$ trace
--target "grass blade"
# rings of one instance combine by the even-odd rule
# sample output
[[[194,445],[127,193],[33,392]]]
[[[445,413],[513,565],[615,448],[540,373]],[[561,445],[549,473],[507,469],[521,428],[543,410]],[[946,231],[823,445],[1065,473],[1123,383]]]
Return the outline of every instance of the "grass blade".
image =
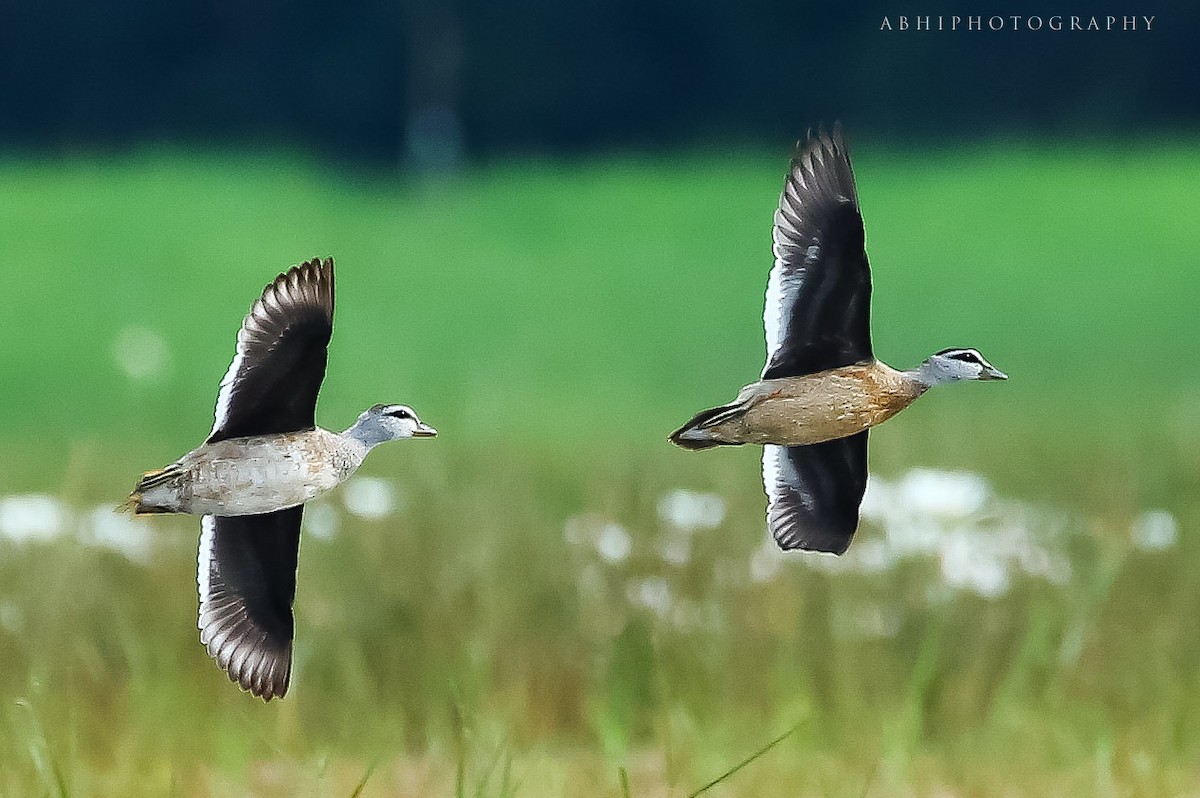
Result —
[[[350,798],[360,798],[365,787],[378,765],[378,760],[370,765],[350,796]]]
[[[719,776],[692,793],[688,794],[687,798],[696,798],[710,789],[726,780],[739,771],[764,755],[777,745],[797,731],[803,722],[792,727],[768,743],[760,749]]]

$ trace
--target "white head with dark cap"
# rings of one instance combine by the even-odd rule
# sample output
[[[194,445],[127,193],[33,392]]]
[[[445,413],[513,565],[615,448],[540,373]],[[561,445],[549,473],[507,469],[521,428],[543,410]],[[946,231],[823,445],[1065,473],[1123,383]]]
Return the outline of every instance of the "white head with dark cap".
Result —
[[[433,437],[437,435],[437,430],[423,423],[412,409],[406,405],[392,404],[377,404],[362,413],[345,434],[371,447],[389,441],[408,438]]]
[[[994,367],[976,349],[964,348],[951,348],[939,352],[926,359],[914,372],[916,379],[926,386],[969,380],[1005,380],[1008,376]]]

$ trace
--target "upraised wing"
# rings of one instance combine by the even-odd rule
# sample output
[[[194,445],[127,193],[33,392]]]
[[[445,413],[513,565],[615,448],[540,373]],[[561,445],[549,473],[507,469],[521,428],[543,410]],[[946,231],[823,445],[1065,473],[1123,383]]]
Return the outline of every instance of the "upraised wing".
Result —
[[[220,385],[213,429],[207,441],[211,443],[230,438],[297,431],[315,427],[315,404],[325,372],[334,308],[334,265],[332,259],[315,259],[291,268],[267,286],[244,320],[238,334],[236,354]]]
[[[822,132],[798,145],[776,212],[773,233],[775,264],[770,274],[764,314],[767,354],[762,379],[804,375],[872,359],[869,319],[871,279],[864,243],[864,231],[848,150],[838,125],[831,134]]]

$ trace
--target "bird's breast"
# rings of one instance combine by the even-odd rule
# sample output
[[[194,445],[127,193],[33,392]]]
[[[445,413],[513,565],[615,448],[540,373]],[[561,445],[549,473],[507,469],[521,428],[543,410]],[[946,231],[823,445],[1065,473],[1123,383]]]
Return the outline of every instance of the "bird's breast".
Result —
[[[185,458],[190,476],[187,512],[197,514],[240,515],[270,512],[304,503],[333,488],[353,473],[360,461],[344,448],[340,436],[319,429],[304,432],[270,436],[230,439],[197,449]]]
[[[790,445],[808,445],[850,436],[882,423],[912,403],[923,390],[886,365],[873,362],[844,367],[812,375],[763,381],[758,401],[753,402],[741,420],[743,437],[747,443]]]

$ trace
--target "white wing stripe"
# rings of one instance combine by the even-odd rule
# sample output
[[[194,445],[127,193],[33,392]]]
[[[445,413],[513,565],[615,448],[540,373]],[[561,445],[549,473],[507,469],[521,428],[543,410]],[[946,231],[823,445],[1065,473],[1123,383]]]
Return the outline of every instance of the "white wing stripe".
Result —
[[[243,364],[244,356],[243,335],[252,318],[248,314],[243,322],[243,326],[239,331],[235,355],[226,373],[220,383],[218,397],[214,415],[215,421],[210,436],[223,426],[227,422],[233,388]]]
[[[779,489],[779,473],[778,458],[781,454],[779,446],[767,444],[763,446],[763,476],[764,490],[768,498],[768,508],[775,503]]]
[[[299,271],[290,271],[285,281],[268,285],[261,296],[255,301],[249,313],[244,317],[236,339],[235,356],[221,381],[214,415],[215,421],[210,436],[222,428],[228,419],[229,409],[236,386],[242,374],[246,353],[256,338],[264,334],[263,324],[270,324],[274,315],[285,315],[287,311],[284,299],[297,302],[303,293],[299,290]],[[281,288],[285,297],[279,296]]]
[[[210,599],[210,580],[211,564],[214,554],[213,549],[215,534],[215,524],[214,517],[210,515],[202,516],[198,560],[198,569],[197,582],[199,591],[200,607],[200,629],[204,628],[204,615],[212,609],[208,606]]]
[[[766,363],[769,364],[775,352],[782,343],[785,332],[785,322],[783,313],[787,295],[793,288],[798,288],[801,281],[795,277],[785,280],[785,272],[786,268],[782,248],[787,242],[781,239],[780,228],[783,221],[782,211],[777,210],[775,216],[775,225],[773,231],[773,244],[774,264],[769,276],[764,308],[764,326],[766,341]],[[781,195],[780,203],[784,201]]]

